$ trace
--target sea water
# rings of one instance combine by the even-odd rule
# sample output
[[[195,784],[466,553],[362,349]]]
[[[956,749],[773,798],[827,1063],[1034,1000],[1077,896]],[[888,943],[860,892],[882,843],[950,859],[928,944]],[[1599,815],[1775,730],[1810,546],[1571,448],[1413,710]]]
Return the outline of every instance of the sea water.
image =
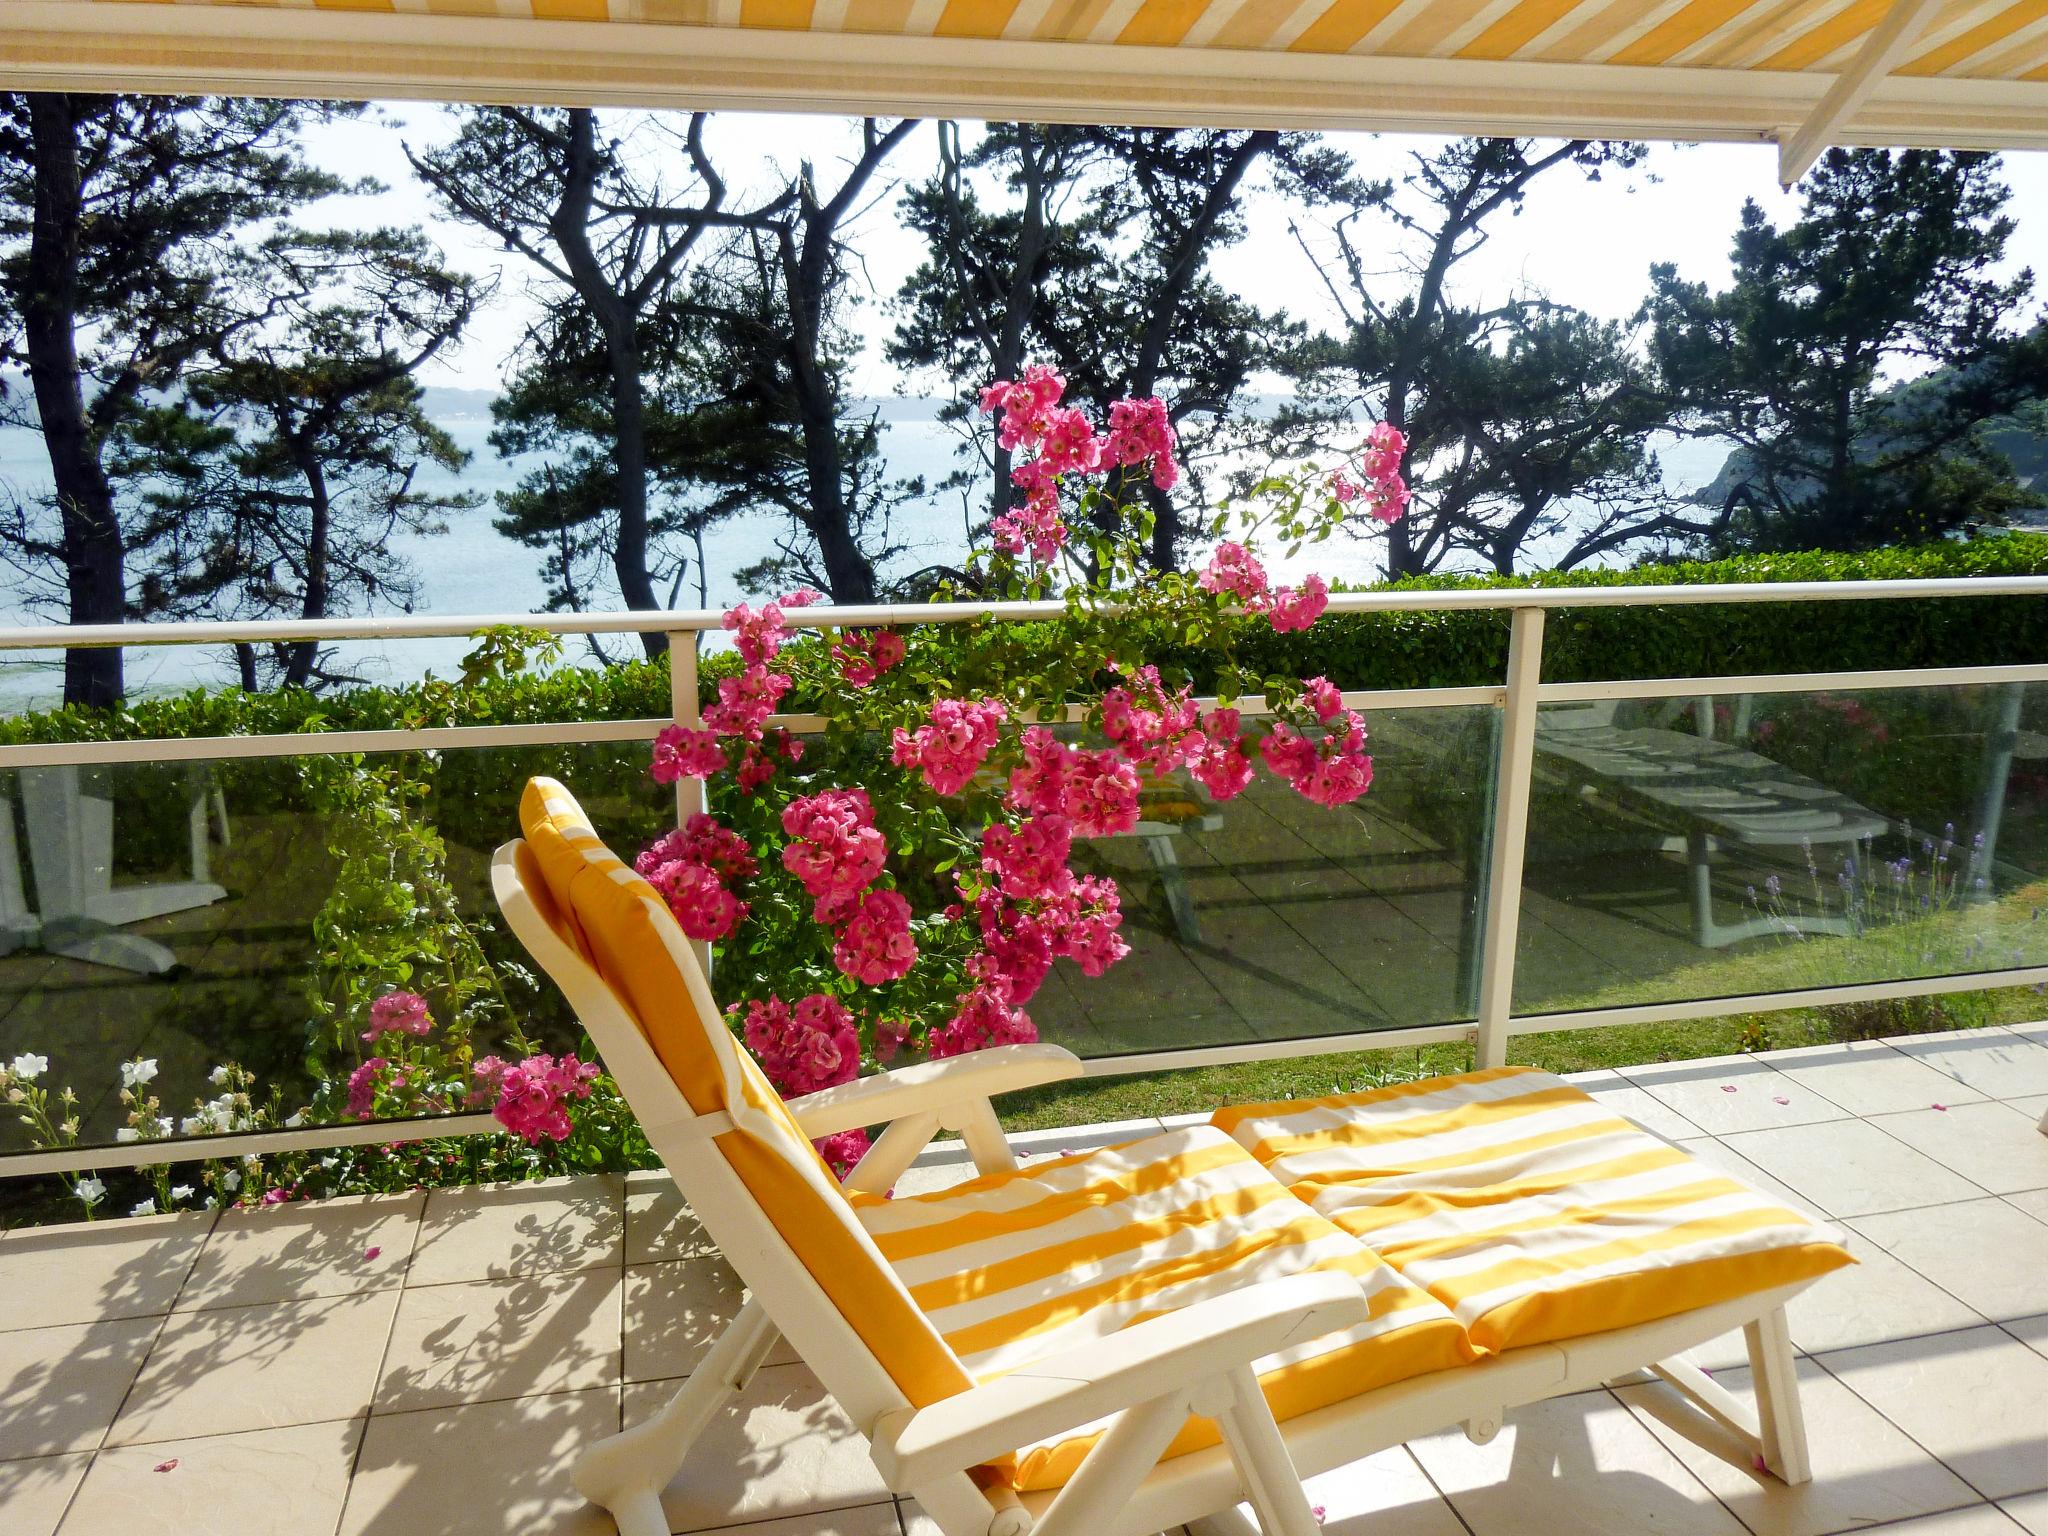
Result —
[[[547,601],[542,554],[497,532],[495,493],[511,488],[539,460],[498,457],[488,442],[488,415],[439,416],[438,423],[472,458],[458,472],[425,465],[418,476],[422,490],[474,492],[482,504],[451,517],[443,535],[400,535],[394,547],[419,573],[421,615],[518,615],[542,611]],[[934,489],[959,464],[960,435],[925,401],[889,401],[882,411],[881,448],[893,476],[925,481],[926,495],[908,500],[892,513],[888,541],[904,548],[881,572],[886,580],[936,564],[959,564],[966,552],[970,514],[961,492]],[[775,553],[787,522],[777,514],[741,515],[715,526],[705,537],[706,598],[709,607],[724,608],[743,597],[735,573]],[[377,683],[415,680],[430,670],[451,677],[471,643],[467,638],[337,643],[336,669]],[[136,645],[127,650],[126,675],[130,694],[145,695],[233,681],[232,658],[220,647]],[[51,706],[61,698],[61,658],[55,651],[0,653],[0,712]],[[1378,540],[1338,538],[1271,565],[1282,578],[1317,570],[1332,580],[1369,581],[1383,575],[1383,546]],[[27,428],[0,428],[0,498],[45,495],[51,480],[40,434]],[[1672,441],[1662,452],[1667,484],[1687,489],[1710,482],[1726,451],[1711,443]],[[0,626],[57,622],[61,616],[32,606],[18,577],[0,566]],[[687,571],[676,601],[683,608],[698,607],[698,572]],[[634,654],[635,644],[619,636],[602,642],[613,655]],[[576,637],[566,642],[569,659],[589,659],[587,643]],[[601,606],[618,607],[615,587],[601,596]],[[1546,542],[1562,549],[1570,536],[1561,532]],[[1531,550],[1539,565],[1548,548]]]

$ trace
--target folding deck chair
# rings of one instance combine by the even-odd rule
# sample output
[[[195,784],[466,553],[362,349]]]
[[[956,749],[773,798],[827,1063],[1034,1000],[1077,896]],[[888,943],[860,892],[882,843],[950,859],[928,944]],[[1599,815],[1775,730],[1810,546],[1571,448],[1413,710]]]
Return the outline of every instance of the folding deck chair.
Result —
[[[1317,1101],[1223,1110],[1212,1123],[1019,1168],[990,1105],[994,1094],[1078,1075],[1075,1057],[1049,1044],[997,1048],[870,1076],[784,1104],[723,1023],[692,949],[657,894],[603,846],[565,789],[536,778],[521,803],[526,836],[497,850],[493,888],[514,931],[565,993],[691,1208],[752,1293],[725,1334],[659,1415],[586,1451],[573,1472],[579,1490],[614,1514],[623,1536],[668,1536],[660,1496],[705,1428],[785,1336],[862,1433],[888,1487],[918,1500],[948,1536],[1139,1536],[1187,1523],[1218,1534],[1250,1530],[1235,1506],[1248,1499],[1266,1536],[1315,1536],[1301,1478],[1455,1423],[1483,1442],[1512,1406],[1591,1388],[1646,1365],[1726,1425],[1788,1483],[1810,1476],[1784,1304],[1821,1274],[1850,1260],[1830,1229],[1710,1170],[1547,1074],[1509,1068]],[[961,1134],[980,1176],[934,1195],[884,1196],[941,1127]],[[1742,1326],[1758,1383],[1754,1410],[1685,1359],[1682,1352]],[[843,1186],[812,1151],[810,1138],[887,1123]]]

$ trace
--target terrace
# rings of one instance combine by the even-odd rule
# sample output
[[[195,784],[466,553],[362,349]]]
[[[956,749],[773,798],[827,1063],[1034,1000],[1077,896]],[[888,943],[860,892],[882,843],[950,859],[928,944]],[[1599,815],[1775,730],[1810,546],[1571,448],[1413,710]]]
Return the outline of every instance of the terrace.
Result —
[[[188,1520],[262,1536],[534,1536],[610,1530],[565,1481],[577,1448],[658,1408],[738,1306],[740,1286],[663,1177],[652,1172],[20,1230],[0,1237],[0,1425],[0,1528],[15,1536],[181,1529]],[[1905,1536],[2048,1532],[2048,1142],[2034,1128],[2048,1104],[2048,1027],[1970,1031],[1631,1068],[1582,1078],[1590,1092],[1680,1146],[1846,1225],[1861,1263],[1795,1302],[1790,1315],[1815,1453],[1815,1481],[1796,1490],[1712,1458],[1713,1425],[1638,1379],[1517,1412],[1494,1443],[1476,1447],[1454,1428],[1311,1481],[1332,1536],[1526,1536],[1562,1530],[1821,1536],[1883,1524]],[[779,1352],[665,1493],[672,1530],[752,1536],[923,1536],[935,1529],[912,1503],[891,1501],[856,1435],[804,1365]],[[1146,1134],[1156,1121],[1035,1133],[1017,1140],[1025,1157]],[[935,1189],[967,1173],[956,1143],[943,1143],[902,1184]],[[1734,1334],[1699,1359],[1740,1391],[1748,1372]]]
[[[1569,684],[1542,679],[1542,614],[1529,597],[1470,593],[1437,601],[1519,605],[1504,686],[1350,694],[1372,717],[1379,786],[1355,805],[1324,811],[1264,783],[1229,804],[1149,798],[1137,833],[1090,844],[1087,862],[1126,885],[1132,956],[1095,982],[1059,971],[1032,1008],[1041,1028],[1107,1082],[1182,1066],[1316,1061],[1367,1045],[1523,1057],[1560,1033],[1919,995],[1962,1009],[2048,978],[2038,919],[2043,827],[2025,775],[2039,666]],[[20,1229],[1,1236],[0,1486],[8,1530],[75,1533],[186,1510],[280,1532],[598,1530],[606,1522],[563,1481],[580,1444],[653,1408],[693,1367],[739,1300],[738,1283],[660,1174],[634,1173]],[[1635,1065],[1578,1075],[1591,1092],[1651,1131],[1847,1226],[1863,1263],[1794,1306],[1819,1464],[1807,1488],[1732,1473],[1694,1442],[1713,1433],[1637,1381],[1523,1411],[1491,1447],[1437,1435],[1315,1481],[1334,1530],[1408,1532],[1665,1529],[1821,1536],[1886,1521],[1933,1533],[2048,1528],[2048,1138],[2048,1028],[2017,1025]],[[117,871],[115,892],[201,876],[218,897],[105,932],[163,947],[173,972],[28,946],[0,959],[0,1056],[48,1049],[71,1080],[98,1084],[78,1147],[11,1151],[1,1169],[36,1173],[493,1131],[487,1116],[460,1115],[176,1139],[143,1153],[116,1141],[118,1064],[149,1055],[171,1103],[230,1047],[286,1083],[298,1065],[312,925],[337,883],[334,814],[281,788],[281,766],[433,760],[451,881],[466,914],[487,914],[482,868],[528,771],[595,786],[609,822],[651,835],[675,809],[645,784],[645,741],[661,720],[584,722],[4,747],[19,778],[68,772],[142,854]],[[668,1492],[675,1531],[924,1531],[916,1508],[891,1499],[810,1372],[785,1351]],[[1026,1158],[1149,1133],[1151,1118],[1018,1134]],[[1939,865],[1895,819],[1927,826],[1944,805],[1966,818]],[[931,1150],[902,1187],[937,1188],[966,1174],[958,1142]],[[1825,858],[1861,861],[1849,885],[1807,867],[1814,838]],[[1733,1335],[1701,1359],[1736,1382],[1742,1353]],[[1630,773],[1652,751],[1680,755],[1645,788]],[[697,630],[668,615],[685,677]],[[2037,583],[1957,584],[1956,602]],[[1812,896],[1776,903],[1757,889],[1775,878]],[[1623,595],[1630,605],[1696,600],[1673,590]]]
[[[1854,672],[1544,681],[1545,616],[1572,605],[2042,599],[2048,580],[1975,581],[1760,593],[1694,590],[1339,599],[1350,610],[1493,608],[1513,626],[1505,674],[1480,686],[1352,691],[1345,702],[1372,713],[1381,788],[1341,814],[1258,792],[1223,808],[1187,796],[1083,857],[1127,884],[1133,956],[1098,984],[1057,973],[1036,1014],[1101,1080],[1382,1049],[1443,1050],[1484,1066],[1540,1052],[1551,1035],[1737,1019],[1752,1045],[1795,1009],[1938,1005],[1954,1018],[2016,1017],[2016,990],[2048,984],[2045,665],[1899,666],[1873,651]],[[2048,34],[2032,4],[1328,4],[767,6],[649,0],[170,6],[12,0],[0,70],[9,89],[279,93],[1772,141],[1789,184],[1829,142],[2048,148]],[[577,1450],[655,1408],[738,1305],[737,1282],[660,1174],[636,1172],[0,1232],[0,1528],[10,1536],[148,1529],[406,1536],[611,1530],[565,1483]],[[1312,1482],[1331,1531],[1413,1536],[1591,1530],[1821,1536],[1878,1525],[1926,1536],[2048,1531],[2048,1029],[2000,1025],[1617,1067],[1581,1081],[1644,1128],[1846,1226],[1861,1261],[1792,1308],[1817,1476],[1796,1490],[1708,1455],[1716,1430],[1632,1379],[1518,1412],[1491,1445],[1439,1433]],[[85,1091],[76,1141],[50,1149],[0,1141],[0,1173],[18,1180],[496,1133],[481,1113],[120,1141],[119,1065],[158,1062],[167,1103],[195,1095],[230,1050],[288,1096],[307,1088],[305,981],[347,830],[308,783],[351,761],[435,778],[433,813],[462,922],[488,916],[483,867],[525,773],[552,771],[583,785],[621,838],[654,834],[691,806],[645,786],[645,745],[659,727],[698,719],[693,663],[709,614],[552,619],[555,629],[666,630],[678,659],[668,709],[648,717],[0,746],[0,1058],[46,1050]],[[665,1495],[674,1531],[926,1536],[933,1523],[885,1491],[850,1426],[803,1365],[777,1354]],[[459,636],[480,620],[0,633],[0,648]],[[1149,1120],[1029,1132],[1018,1149],[1035,1157],[1151,1129]],[[946,624],[965,608],[813,614],[847,624]],[[904,1183],[938,1188],[965,1170],[940,1147]],[[1741,1388],[1741,1352],[1725,1340],[1699,1362]],[[527,1024],[552,1041],[568,1022],[545,998]]]

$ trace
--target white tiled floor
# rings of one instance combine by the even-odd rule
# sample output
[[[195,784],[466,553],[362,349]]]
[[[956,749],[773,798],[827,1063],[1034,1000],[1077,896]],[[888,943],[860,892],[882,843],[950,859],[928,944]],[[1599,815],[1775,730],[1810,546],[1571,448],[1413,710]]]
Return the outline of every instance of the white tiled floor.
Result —
[[[608,1536],[612,1528],[566,1481],[576,1448],[652,1413],[697,1363],[742,1290],[664,1178],[635,1175],[54,1229],[0,1235],[0,1536]],[[1863,1265],[1825,1279],[1791,1308],[1818,1475],[1798,1491],[1711,1455],[1720,1430],[1655,1387],[1631,1384],[1522,1409],[1485,1448],[1448,1430],[1311,1480],[1331,1536],[1637,1536],[1820,1536],[1877,1526],[1897,1536],[2048,1536],[2048,1141],[2033,1126],[2048,1105],[2048,1042],[1997,1030],[1588,1074],[1582,1086],[1692,1151],[1842,1220]],[[888,1497],[845,1417],[784,1345],[667,1491],[674,1529],[740,1536],[939,1536],[915,1505]],[[1156,1121],[1034,1134],[1024,1150],[1039,1155],[1148,1133]],[[1747,1390],[1738,1340],[1699,1352],[1729,1386]],[[905,1187],[950,1183],[963,1168],[937,1149]]]

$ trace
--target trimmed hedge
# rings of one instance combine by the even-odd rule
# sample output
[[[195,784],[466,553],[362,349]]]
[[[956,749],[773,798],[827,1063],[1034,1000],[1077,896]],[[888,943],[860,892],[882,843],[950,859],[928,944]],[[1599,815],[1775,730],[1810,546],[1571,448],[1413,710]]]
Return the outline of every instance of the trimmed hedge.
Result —
[[[2048,602],[2028,597],[1966,600],[1679,606],[1552,611],[1546,627],[1544,677],[1555,681],[2016,663],[2048,657]],[[660,659],[601,669],[572,667],[460,689],[423,722],[421,692],[409,686],[362,687],[329,696],[296,691],[250,695],[234,689],[202,690],[137,701],[118,711],[52,710],[0,719],[0,740],[9,743],[390,728],[419,723],[463,725],[663,716],[668,712],[667,665]],[[1506,671],[1506,612],[1411,612],[1330,616],[1307,632],[1281,635],[1253,620],[1241,631],[1240,660],[1263,674],[1322,675],[1353,689],[1496,684]],[[1817,552],[1511,578],[1435,577],[1392,583],[1383,590],[1503,589],[2048,575],[2048,535],[2016,534],[1847,555]],[[1163,636],[1148,658],[1207,683],[1212,659]],[[706,656],[702,671],[707,696],[736,659],[728,652]],[[951,628],[930,625],[916,638],[920,647],[944,647]],[[1046,624],[1045,644],[1059,644],[1059,624]]]

